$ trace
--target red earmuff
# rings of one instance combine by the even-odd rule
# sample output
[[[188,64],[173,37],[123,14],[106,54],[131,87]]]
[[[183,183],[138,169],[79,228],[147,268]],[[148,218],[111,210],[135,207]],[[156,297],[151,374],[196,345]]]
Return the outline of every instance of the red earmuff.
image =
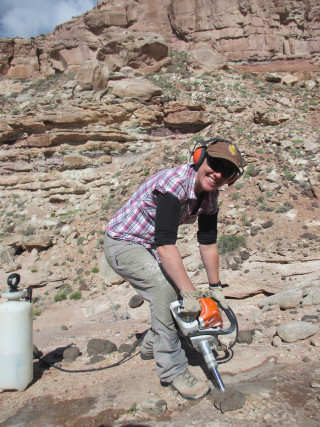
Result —
[[[236,180],[240,178],[241,175],[239,174],[237,174],[234,178],[229,181],[228,180],[228,184],[227,182],[228,186],[232,185]]]
[[[193,162],[197,167],[198,168],[200,167],[204,160],[206,155],[206,146],[200,146],[193,151]]]

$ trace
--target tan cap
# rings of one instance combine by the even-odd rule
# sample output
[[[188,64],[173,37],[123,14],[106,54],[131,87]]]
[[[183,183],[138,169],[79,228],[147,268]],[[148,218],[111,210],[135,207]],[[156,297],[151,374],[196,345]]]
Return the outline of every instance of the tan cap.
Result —
[[[222,141],[218,141],[211,144],[207,147],[207,154],[212,157],[224,159],[229,161],[234,164],[239,171],[245,164],[244,160],[243,160],[241,155],[236,146],[231,143],[226,142]]]

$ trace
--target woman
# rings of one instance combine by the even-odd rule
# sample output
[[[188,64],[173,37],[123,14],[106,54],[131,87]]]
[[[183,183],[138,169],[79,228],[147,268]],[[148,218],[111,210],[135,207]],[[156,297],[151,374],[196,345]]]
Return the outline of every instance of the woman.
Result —
[[[227,140],[216,138],[208,141],[201,141],[201,145],[196,144],[193,154],[194,162],[158,172],[142,184],[126,204],[116,213],[107,226],[104,244],[106,258],[111,267],[134,287],[139,294],[150,303],[151,327],[144,338],[140,353],[142,359],[156,359],[158,375],[162,383],[179,392],[186,399],[198,399],[210,391],[209,385],[193,376],[188,367],[188,362],[181,344],[170,310],[170,303],[180,298],[184,303],[184,314],[196,317],[200,311],[199,297],[201,296],[192,283],[184,267],[176,243],[179,224],[193,223],[198,217],[198,231],[197,235],[200,253],[206,270],[209,284],[209,296],[227,308],[219,278],[219,258],[217,242],[218,189],[225,184],[231,184],[242,175],[245,163],[237,147]]]

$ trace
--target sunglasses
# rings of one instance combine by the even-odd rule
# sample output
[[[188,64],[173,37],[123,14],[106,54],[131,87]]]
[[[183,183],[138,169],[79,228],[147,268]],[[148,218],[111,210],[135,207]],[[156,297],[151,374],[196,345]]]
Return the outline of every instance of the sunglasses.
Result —
[[[208,165],[214,172],[221,173],[222,177],[227,180],[229,181],[236,177],[238,173],[238,170],[232,166],[228,166],[221,161],[221,159],[212,157],[211,156],[207,156],[207,163]]]

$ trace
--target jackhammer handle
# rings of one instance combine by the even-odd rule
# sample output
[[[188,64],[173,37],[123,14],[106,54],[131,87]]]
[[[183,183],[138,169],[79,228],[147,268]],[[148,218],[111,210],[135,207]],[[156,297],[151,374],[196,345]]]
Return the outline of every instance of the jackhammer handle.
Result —
[[[232,309],[229,306],[227,309],[223,309],[223,308],[219,302],[217,302],[217,304],[220,310],[224,311],[227,317],[230,322],[230,327],[227,329],[223,329],[218,333],[223,334],[229,334],[233,332],[237,327],[238,329],[238,325],[236,317]]]

